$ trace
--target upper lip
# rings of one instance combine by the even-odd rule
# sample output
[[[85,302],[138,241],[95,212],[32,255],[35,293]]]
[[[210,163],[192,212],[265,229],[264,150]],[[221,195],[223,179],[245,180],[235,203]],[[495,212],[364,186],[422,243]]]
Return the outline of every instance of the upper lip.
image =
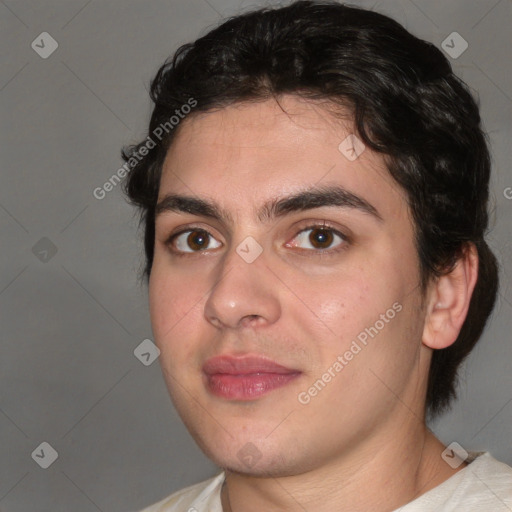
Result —
[[[298,370],[288,368],[262,356],[237,356],[224,355],[220,356],[216,356],[206,361],[203,367],[204,373],[208,375],[219,374],[226,374],[237,375],[261,373],[284,374],[299,373]]]

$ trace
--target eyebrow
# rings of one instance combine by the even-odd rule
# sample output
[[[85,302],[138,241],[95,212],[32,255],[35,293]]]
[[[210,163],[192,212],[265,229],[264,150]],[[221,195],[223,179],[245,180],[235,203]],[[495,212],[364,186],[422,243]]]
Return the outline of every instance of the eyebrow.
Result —
[[[262,222],[268,222],[291,213],[324,207],[337,207],[354,209],[369,215],[380,221],[384,220],[376,208],[363,198],[351,192],[340,186],[325,186],[323,187],[315,187],[286,197],[270,200],[261,207],[257,214],[257,218]],[[165,212],[181,212],[215,219],[221,222],[234,223],[231,214],[210,200],[170,193],[164,196],[157,204],[155,210],[155,217]]]

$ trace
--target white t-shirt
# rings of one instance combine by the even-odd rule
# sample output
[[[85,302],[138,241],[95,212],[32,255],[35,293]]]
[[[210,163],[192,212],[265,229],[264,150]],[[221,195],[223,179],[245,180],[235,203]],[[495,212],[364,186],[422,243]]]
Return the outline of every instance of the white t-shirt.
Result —
[[[507,465],[496,460],[487,452],[471,453],[468,461],[473,460],[466,467],[438,486],[398,509],[393,512],[512,512],[512,468]],[[223,472],[212,479],[190,486],[175,493],[140,512],[223,512],[221,504],[221,489],[225,476]]]

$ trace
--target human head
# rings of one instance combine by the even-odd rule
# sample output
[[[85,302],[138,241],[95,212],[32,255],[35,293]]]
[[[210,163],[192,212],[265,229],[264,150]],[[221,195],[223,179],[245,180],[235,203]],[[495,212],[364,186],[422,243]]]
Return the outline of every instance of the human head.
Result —
[[[434,351],[430,369],[426,407],[432,415],[444,410],[455,395],[457,369],[478,340],[494,305],[498,282],[496,261],[484,238],[488,223],[487,207],[490,160],[477,106],[468,89],[454,74],[446,57],[433,45],[411,35],[398,23],[377,13],[332,2],[298,1],[284,8],[263,9],[232,18],[196,41],[182,46],[173,57],[160,68],[151,84],[151,97],[155,104],[148,131],[149,137],[185,105],[195,105],[178,126],[163,133],[161,139],[153,137],[156,146],[134,164],[124,188],[132,203],[140,207],[145,231],[145,276],[149,278],[153,264],[155,211],[163,162],[182,124],[201,113],[216,111],[238,103],[262,101],[287,94],[331,105],[333,112],[340,106],[351,113],[357,135],[368,148],[383,155],[390,175],[405,192],[413,221],[423,291],[431,280],[449,271],[468,244],[474,244],[478,253],[478,278],[467,316],[456,342],[444,349]],[[123,151],[127,162],[146,144],[146,140]]]

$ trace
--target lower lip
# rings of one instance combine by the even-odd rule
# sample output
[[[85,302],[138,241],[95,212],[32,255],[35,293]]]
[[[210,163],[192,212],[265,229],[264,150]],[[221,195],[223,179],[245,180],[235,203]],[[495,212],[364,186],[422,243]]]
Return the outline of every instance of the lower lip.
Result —
[[[301,373],[288,373],[284,374],[270,373],[263,373],[259,374],[245,374],[241,375],[223,374],[206,375],[207,388],[215,395],[223,398],[235,400],[251,400],[262,396],[276,389],[283,387],[299,376]]]

